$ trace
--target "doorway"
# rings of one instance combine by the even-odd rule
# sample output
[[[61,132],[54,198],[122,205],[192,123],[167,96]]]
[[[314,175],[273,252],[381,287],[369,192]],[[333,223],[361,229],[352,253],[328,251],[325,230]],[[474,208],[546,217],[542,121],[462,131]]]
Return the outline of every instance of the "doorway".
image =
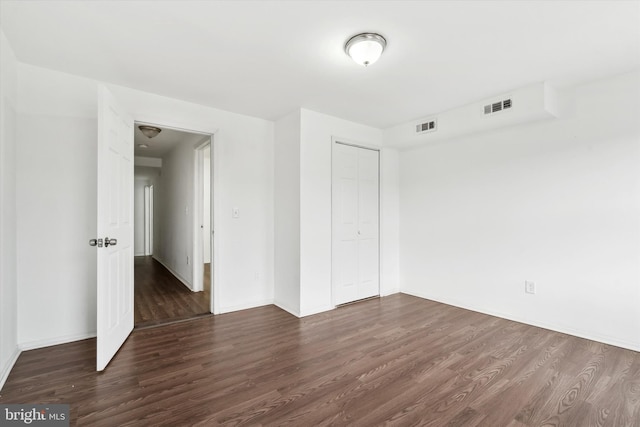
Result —
[[[135,122],[135,142],[134,235],[136,239],[134,265],[134,325],[138,328],[185,320],[212,313],[212,279],[208,280],[205,290],[204,240],[203,235],[204,204],[211,206],[212,194],[211,173],[208,174],[208,186],[204,186],[204,166],[206,156],[210,166],[212,135],[168,127]],[[150,139],[139,130],[140,125],[157,127],[161,131]],[[209,233],[208,248],[212,248],[212,233]],[[208,219],[208,229],[211,230],[212,220],[210,213]],[[193,243],[197,241],[201,243],[198,251]],[[194,157],[202,163],[194,162]]]

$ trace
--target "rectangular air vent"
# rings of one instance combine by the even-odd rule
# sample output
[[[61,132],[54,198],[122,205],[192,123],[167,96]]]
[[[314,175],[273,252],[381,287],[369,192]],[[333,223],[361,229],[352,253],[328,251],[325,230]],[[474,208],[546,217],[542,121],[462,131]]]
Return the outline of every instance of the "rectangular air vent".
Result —
[[[420,133],[433,132],[437,130],[437,120],[433,120],[429,121],[419,124],[416,125],[416,133]]]
[[[502,111],[508,109],[512,108],[512,100],[510,99],[506,99],[506,100],[495,102],[491,104],[485,105],[483,109],[485,115],[491,114]]]

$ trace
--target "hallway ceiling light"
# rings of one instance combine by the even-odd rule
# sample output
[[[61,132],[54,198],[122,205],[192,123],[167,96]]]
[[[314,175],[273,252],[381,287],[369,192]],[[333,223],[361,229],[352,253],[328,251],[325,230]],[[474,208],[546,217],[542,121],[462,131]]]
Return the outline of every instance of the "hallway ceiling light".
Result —
[[[161,131],[161,129],[156,127],[144,125],[140,125],[139,128],[142,133],[149,138],[152,138],[158,135]]]
[[[138,147],[141,148],[145,149],[149,147],[148,146],[147,144],[138,144]]]
[[[345,52],[357,63],[366,67],[367,66],[377,61],[386,47],[386,41],[384,37],[375,33],[361,33],[350,38],[345,45]]]

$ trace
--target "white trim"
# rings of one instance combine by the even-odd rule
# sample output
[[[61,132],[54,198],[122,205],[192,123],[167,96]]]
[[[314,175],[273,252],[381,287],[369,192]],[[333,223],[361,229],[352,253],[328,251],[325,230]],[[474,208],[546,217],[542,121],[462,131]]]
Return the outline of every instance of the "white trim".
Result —
[[[378,145],[363,143],[343,138],[332,136],[332,144],[338,144],[350,146],[369,150],[381,152],[382,151],[382,147]]]
[[[210,177],[211,181],[210,186],[211,192],[211,196],[210,200],[211,206],[210,210],[211,222],[210,230],[212,234],[211,263],[211,289],[210,293],[211,297],[210,310],[213,314],[217,314],[221,313],[219,292],[220,274],[222,267],[219,261],[219,240],[218,235],[215,231],[216,224],[218,224],[221,217],[220,206],[220,175],[221,165],[220,144],[215,142],[215,135],[211,135],[210,144]]]
[[[308,310],[301,311],[301,313],[299,317],[304,317],[313,315],[333,310],[337,307],[335,306],[328,305],[324,305],[322,306],[317,306],[312,308]]]
[[[218,237],[214,230],[220,216],[219,208],[220,204],[220,196],[219,185],[220,179],[219,175],[220,165],[220,144],[215,142],[215,136],[220,128],[207,124],[191,125],[184,122],[173,122],[166,117],[156,116],[141,112],[134,113],[134,121],[137,123],[159,126],[165,129],[170,129],[210,136],[211,152],[212,159],[211,166],[211,177],[212,181],[211,186],[212,195],[211,200],[213,207],[211,211],[213,242],[211,266],[212,271],[211,278],[212,282],[210,310],[212,314],[219,314],[223,312],[220,307],[219,302],[219,286],[221,273],[220,270],[224,268],[219,262],[218,250],[219,246]]]
[[[147,125],[156,127],[160,127],[163,129],[169,129],[177,131],[195,134],[199,134],[205,136],[209,136],[214,134],[218,130],[217,128],[210,130],[196,130],[188,127],[184,127],[180,125],[175,123],[171,124],[166,120],[160,119],[156,122],[155,120],[147,121],[140,119],[135,118],[136,125]]]
[[[204,256],[203,252],[204,242],[202,225],[204,220],[203,216],[204,204],[203,206],[204,185],[204,181],[203,177],[204,173],[204,149],[211,144],[211,135],[206,140],[194,148],[193,155],[194,166],[193,185],[193,202],[194,206],[192,214],[193,216],[193,235],[192,239],[193,245],[192,250],[193,256],[192,265],[193,287],[193,291],[202,291],[204,288],[203,278],[204,270],[203,266],[204,262]]]
[[[491,310],[482,309],[445,298],[434,297],[423,293],[404,290],[401,290],[401,293],[449,305],[468,310],[525,324],[565,334],[627,349],[634,351],[640,352],[640,345],[622,340],[613,337],[581,331],[577,330],[573,328],[560,325],[550,324],[543,322],[537,322],[511,315]]]
[[[288,306],[288,305],[283,303],[279,301],[274,301],[273,305],[299,318],[301,317],[300,312],[289,307]]]
[[[144,210],[143,233],[143,252],[145,256],[149,256],[153,254],[152,246],[153,224],[153,195],[152,197],[153,188],[152,184],[147,183],[144,187]]]
[[[95,331],[87,333],[68,335],[38,340],[21,343],[19,343],[19,350],[24,351],[42,348],[46,347],[78,341],[92,338],[96,338],[96,333]]]
[[[155,219],[155,189],[154,184],[148,185],[149,191],[149,216],[148,233],[149,231],[148,240],[148,245],[149,243],[148,251],[144,251],[146,255],[149,256],[153,255],[154,251],[154,241]]]
[[[20,347],[15,347],[13,353],[12,353],[0,375],[0,391],[1,391],[8,377],[19,357],[21,353]]]
[[[216,314],[228,313],[248,309],[266,306],[270,305],[274,305],[274,300],[262,300],[260,301],[252,302],[239,305],[222,307],[220,308],[220,312]]]
[[[401,292],[399,288],[395,287],[391,289],[387,289],[384,293],[381,293],[380,297],[384,297],[399,293]]]
[[[152,258],[157,261],[161,264],[174,276],[184,285],[191,291],[194,292],[194,291],[188,281],[179,274],[172,269],[168,265],[155,255],[152,255]]]

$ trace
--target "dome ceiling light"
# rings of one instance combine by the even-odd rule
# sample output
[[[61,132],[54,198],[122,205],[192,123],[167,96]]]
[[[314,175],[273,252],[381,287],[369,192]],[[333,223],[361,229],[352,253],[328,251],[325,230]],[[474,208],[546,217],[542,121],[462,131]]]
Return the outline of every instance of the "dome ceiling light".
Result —
[[[152,138],[158,135],[161,131],[161,129],[156,127],[144,125],[137,126],[143,134],[149,138]]]
[[[347,41],[344,48],[346,53],[357,63],[366,67],[378,60],[385,48],[387,43],[384,37],[376,33],[362,33],[354,36]]]

